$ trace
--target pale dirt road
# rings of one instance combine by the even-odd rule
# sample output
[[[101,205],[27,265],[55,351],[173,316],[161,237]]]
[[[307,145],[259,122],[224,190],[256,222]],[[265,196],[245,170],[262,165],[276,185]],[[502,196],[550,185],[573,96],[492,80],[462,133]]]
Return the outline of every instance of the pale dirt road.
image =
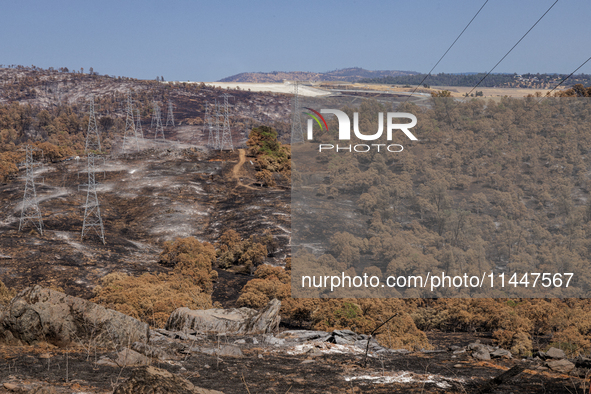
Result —
[[[243,149],[238,149],[239,153],[239,162],[233,167],[232,174],[233,178],[237,180],[237,186],[241,186],[252,190],[258,190],[248,185],[243,184],[240,179],[239,174],[242,167],[246,160],[245,150]]]

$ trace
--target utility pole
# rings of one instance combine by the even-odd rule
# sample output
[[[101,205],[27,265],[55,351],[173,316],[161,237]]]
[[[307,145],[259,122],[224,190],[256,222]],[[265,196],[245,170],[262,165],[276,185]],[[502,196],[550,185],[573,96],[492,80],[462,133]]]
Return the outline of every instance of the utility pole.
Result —
[[[22,205],[21,215],[19,225],[19,232],[23,229],[27,222],[30,222],[38,231],[43,236],[43,224],[42,217],[37,198],[33,171],[35,166],[39,164],[34,162],[33,155],[33,151],[38,150],[30,145],[26,145],[25,150],[25,166],[26,172],[25,187]]]

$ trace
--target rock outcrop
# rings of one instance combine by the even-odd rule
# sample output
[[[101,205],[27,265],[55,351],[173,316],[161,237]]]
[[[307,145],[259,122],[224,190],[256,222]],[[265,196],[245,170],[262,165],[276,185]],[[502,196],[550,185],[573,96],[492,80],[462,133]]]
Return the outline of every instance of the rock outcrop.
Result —
[[[555,359],[547,361],[545,365],[552,370],[561,373],[568,373],[572,371],[575,367],[575,364],[565,359]]]
[[[187,380],[173,374],[165,370],[151,366],[147,366],[149,367],[136,369],[127,381],[118,386],[112,394],[223,394],[222,392],[214,390],[209,390],[197,387]]]
[[[545,352],[545,356],[546,358],[555,359],[564,359],[566,358],[566,354],[563,350],[552,347]]]
[[[268,333],[278,328],[280,320],[279,311],[282,303],[278,300],[273,298],[261,312],[250,308],[194,310],[185,307],[177,308],[170,316],[166,325],[166,330],[177,331],[195,331],[203,333],[249,334],[259,334]]]
[[[43,341],[59,345],[86,340],[91,340],[98,344],[107,344],[111,343],[127,345],[137,341],[147,342],[149,338],[149,326],[145,323],[116,311],[108,309],[86,300],[59,292],[38,286],[33,286],[25,289],[16,295],[0,316],[0,338],[9,341],[17,339],[27,344]]]

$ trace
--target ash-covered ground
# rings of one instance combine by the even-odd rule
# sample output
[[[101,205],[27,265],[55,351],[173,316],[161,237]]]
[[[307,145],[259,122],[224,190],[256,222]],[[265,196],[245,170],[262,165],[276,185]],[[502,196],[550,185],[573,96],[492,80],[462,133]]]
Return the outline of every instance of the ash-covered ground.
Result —
[[[158,263],[163,243],[181,237],[193,236],[203,241],[214,242],[225,229],[232,228],[245,237],[270,229],[280,247],[268,263],[279,263],[288,252],[290,228],[289,217],[289,190],[282,188],[270,189],[251,185],[253,166],[249,159],[239,164],[239,151],[212,152],[200,147],[188,147],[173,140],[157,143],[148,140],[143,143],[153,145],[138,153],[131,152],[108,156],[99,161],[96,174],[97,192],[105,233],[106,245],[92,232],[82,240],[81,236],[87,192],[84,186],[88,181],[86,157],[54,163],[47,163],[35,169],[36,190],[43,219],[44,231],[42,236],[29,224],[18,232],[25,180],[23,169],[16,180],[0,187],[0,207],[4,214],[0,222],[0,251],[1,255],[0,278],[7,286],[20,290],[33,284],[62,289],[68,294],[89,298],[101,277],[113,271],[120,271],[135,275],[142,273],[167,270]]]
[[[489,393],[586,393],[589,387],[587,378],[549,372],[536,361],[509,359],[489,361],[474,361],[467,352],[457,354],[451,351],[409,352],[403,351],[369,356],[366,360],[363,350],[350,346],[316,342],[292,343],[285,340],[287,333],[271,335],[231,336],[198,335],[183,339],[171,339],[171,357],[165,361],[156,360],[151,364],[189,381],[196,386],[208,390],[217,390],[226,394],[239,393],[435,393],[476,393],[493,378],[516,366],[524,368],[518,377],[493,386]],[[137,367],[115,365],[111,360],[117,359],[117,353],[103,349],[79,347],[64,349],[41,344],[37,346],[0,348],[0,382],[0,393],[112,393],[113,389],[133,375]],[[50,387],[52,391],[36,391],[43,387]]]

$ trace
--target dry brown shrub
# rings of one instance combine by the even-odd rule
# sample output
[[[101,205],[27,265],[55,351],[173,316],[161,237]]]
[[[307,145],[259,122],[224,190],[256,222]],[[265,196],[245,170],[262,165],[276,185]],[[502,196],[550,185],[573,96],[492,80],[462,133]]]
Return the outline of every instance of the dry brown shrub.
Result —
[[[267,265],[261,265],[255,272],[255,278],[249,281],[243,288],[240,296],[237,302],[239,306],[255,308],[260,308],[266,305],[271,299],[276,298],[280,300],[284,300],[291,296],[290,277],[289,273],[280,267],[275,267]]]
[[[259,243],[250,243],[241,255],[238,260],[239,264],[243,265],[250,270],[258,266],[263,262],[267,255],[267,248],[263,245]]]
[[[259,266],[255,273],[255,277],[246,284],[238,301],[239,305],[255,308],[263,307],[271,298],[276,298],[282,301],[280,313],[282,319],[288,320],[292,323],[318,330],[331,331],[337,329],[350,329],[358,333],[369,334],[379,325],[393,315],[398,315],[378,331],[377,340],[385,346],[397,348],[415,349],[430,348],[426,335],[417,328],[413,320],[408,313],[414,308],[400,299],[291,299],[291,258],[286,261],[286,269],[265,265]]]
[[[169,266],[173,266],[176,273],[189,276],[206,292],[211,292],[212,288],[211,275],[212,265],[216,257],[216,253],[214,248],[210,243],[198,241],[195,237],[178,238],[173,242],[165,242],[163,251],[160,256],[162,262]]]
[[[51,143],[46,141],[36,144],[37,148],[42,150],[44,158],[53,162],[57,161],[66,157],[74,154],[74,152],[71,148],[62,146],[63,147],[59,147]]]
[[[529,355],[533,350],[532,336],[552,334],[554,347],[560,347],[569,354],[576,355],[591,349],[591,301],[583,299],[552,299],[548,300],[538,299],[440,299],[435,301],[425,301],[425,304],[414,308],[411,314],[418,328],[425,330],[436,328],[445,331],[490,331],[499,346],[511,350],[514,354]]]
[[[95,289],[95,296],[92,301],[148,323],[152,326],[163,327],[172,311],[179,307],[184,306],[193,309],[204,309],[211,308],[211,296],[203,291],[190,276],[177,273],[155,275],[148,273],[135,277],[122,273],[115,272],[107,275],[101,281],[101,285]]]
[[[557,315],[560,304],[559,305],[560,300],[548,300],[530,299],[528,300],[522,300],[520,304],[516,308],[518,313],[532,322],[533,327],[532,334],[537,335],[543,335],[551,332],[553,318]]]
[[[10,152],[0,153],[0,182],[6,182],[10,178],[14,176],[18,173],[18,168],[15,163],[21,158]]]
[[[518,332],[513,335],[510,350],[513,354],[517,354],[525,356],[531,355],[533,349],[532,342],[531,338],[529,334],[525,332]]]
[[[248,149],[248,155],[255,157],[257,171],[256,178],[263,186],[275,186],[276,183],[272,173],[279,173],[283,175],[286,180],[290,180],[291,168],[291,150],[289,146],[283,146],[277,139],[278,134],[272,127],[264,126],[251,129],[247,143]]]
[[[419,330],[415,325],[412,318],[407,314],[395,318],[390,322],[386,324],[381,332],[377,337],[378,342],[384,346],[395,349],[402,348],[410,350],[429,349],[431,348],[425,333]]]
[[[258,182],[262,185],[266,187],[271,187],[276,185],[271,172],[265,169],[262,170],[257,172],[255,176]]]
[[[440,311],[428,306],[424,307],[418,308],[410,314],[418,329],[425,330],[440,329],[444,329],[446,325],[445,323],[449,320],[449,311],[446,310]]]
[[[163,327],[171,312],[177,308],[183,306],[193,309],[206,309],[212,307],[211,295],[212,287],[212,264],[215,259],[215,251],[212,245],[208,243],[201,243],[193,237],[189,237],[166,243],[160,258],[166,264],[174,267],[171,273],[154,274],[146,273],[138,277],[130,276],[124,273],[115,272],[105,276],[95,290],[95,296],[92,301],[139,319],[157,327]]]
[[[238,246],[241,242],[241,238],[239,234],[234,230],[230,229],[223,232],[219,239],[218,238],[219,249],[221,252],[225,252],[234,248]]]
[[[245,240],[241,240],[240,236],[233,230],[227,230],[221,235],[216,244],[218,249],[217,253],[219,257],[218,266],[222,268],[228,268],[234,265],[242,266],[243,270],[248,273],[252,273],[259,265],[263,263],[268,254],[267,244],[274,248],[275,244],[273,238],[267,232],[262,236],[253,235]]]
[[[588,335],[583,335],[576,326],[570,326],[561,330],[554,335],[551,345],[565,351],[567,357],[571,358],[587,352],[591,347],[591,342]]]
[[[408,313],[404,301],[397,299],[332,299],[320,301],[311,317],[315,321],[314,329],[328,331],[336,329],[350,329],[358,333],[369,334],[381,324],[394,315],[395,317],[378,330],[377,339],[382,345],[393,348],[402,348],[413,350],[430,348],[426,334],[417,328],[412,318]]]

